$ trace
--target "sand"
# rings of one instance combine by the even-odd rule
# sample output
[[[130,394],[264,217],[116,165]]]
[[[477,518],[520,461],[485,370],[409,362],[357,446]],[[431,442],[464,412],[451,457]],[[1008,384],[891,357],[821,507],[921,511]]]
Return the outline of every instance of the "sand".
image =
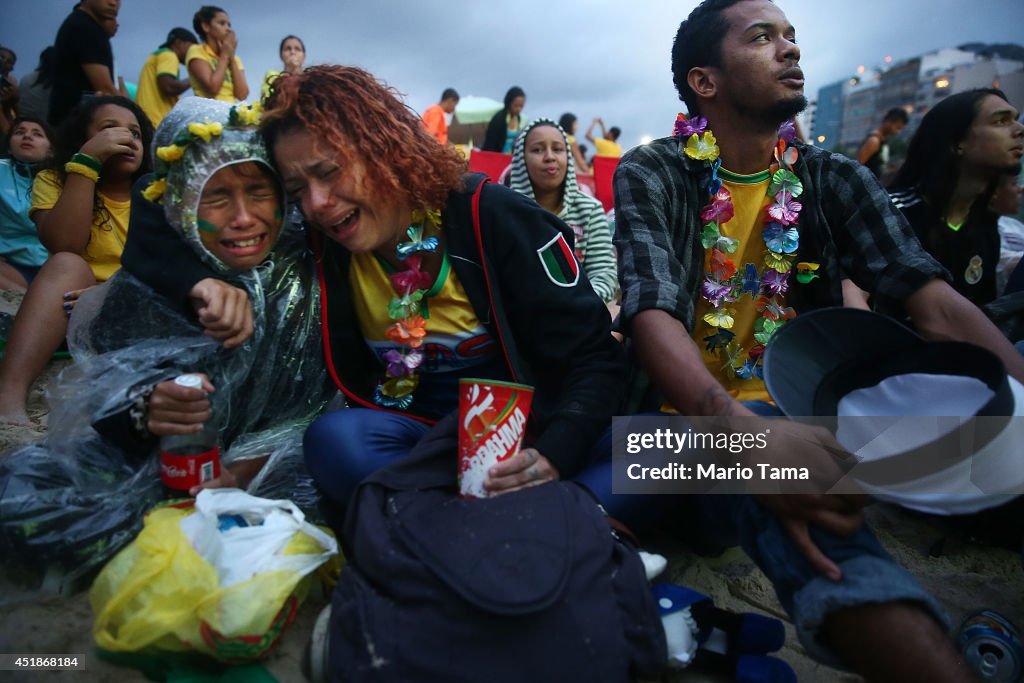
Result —
[[[885,547],[943,604],[955,625],[966,614],[981,607],[994,609],[1024,628],[1024,574],[1019,551],[975,545],[950,530],[944,520],[919,516],[892,506],[877,504],[869,508],[868,517]],[[86,590],[66,597],[39,591],[39,577],[22,575],[0,564],[0,653],[31,654],[83,654],[87,670],[50,673],[2,672],[0,679],[6,682],[70,681],[85,683],[146,681],[140,673],[97,660],[91,633],[92,617]],[[718,606],[741,612],[751,611],[786,619],[767,579],[736,547],[713,559],[696,555],[666,536],[652,540],[650,549],[666,555],[671,562],[663,579],[686,585],[710,595]],[[279,680],[287,683],[302,681],[300,662],[316,616],[327,602],[323,592],[314,589],[279,645],[266,662],[266,668]],[[45,433],[46,407],[43,388],[69,361],[55,361],[33,387],[28,408],[37,425],[33,428],[0,427],[0,453],[5,453],[14,446],[40,438]],[[817,664],[806,656],[787,621],[787,644],[779,655],[791,664],[802,682],[859,682],[859,677]],[[683,671],[667,679],[681,683],[727,680]],[[0,311],[14,312],[21,297],[11,292],[0,292]],[[945,538],[941,557],[932,557],[928,551]]]

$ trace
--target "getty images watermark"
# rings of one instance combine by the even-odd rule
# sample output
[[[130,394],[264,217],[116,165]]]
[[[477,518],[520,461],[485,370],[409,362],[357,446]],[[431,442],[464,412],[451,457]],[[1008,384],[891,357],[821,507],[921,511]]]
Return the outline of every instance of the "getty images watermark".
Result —
[[[1021,427],[1020,418],[906,417],[801,418],[799,423],[784,418],[734,417],[632,416],[613,419],[613,489],[614,493],[657,494],[876,493],[909,489],[937,495],[972,493],[1024,494],[1024,485],[1006,478],[1006,460],[1001,441],[1010,444],[1017,439],[1006,439],[1007,428]]]

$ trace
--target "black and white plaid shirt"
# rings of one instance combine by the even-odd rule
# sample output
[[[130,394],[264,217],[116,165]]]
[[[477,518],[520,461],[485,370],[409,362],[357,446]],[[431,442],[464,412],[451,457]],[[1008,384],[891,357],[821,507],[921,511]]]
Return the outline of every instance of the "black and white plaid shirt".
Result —
[[[875,303],[890,310],[901,310],[903,300],[934,277],[948,278],[948,274],[921,246],[903,215],[891,204],[888,195],[868,169],[842,156],[798,143],[800,156],[794,169],[805,188],[798,200],[804,205],[799,217],[800,245],[795,261],[819,263],[819,277],[804,285],[792,280],[786,299],[798,312],[842,304],[840,277],[850,277],[860,288],[873,293]],[[622,158],[615,175],[615,242],[619,256],[619,275],[622,293],[622,319],[626,327],[633,316],[646,309],[665,309],[692,331],[703,271],[704,250],[700,238],[703,225],[698,213],[708,203],[706,188],[711,174],[705,163],[684,156],[681,143],[670,136],[635,148]]]

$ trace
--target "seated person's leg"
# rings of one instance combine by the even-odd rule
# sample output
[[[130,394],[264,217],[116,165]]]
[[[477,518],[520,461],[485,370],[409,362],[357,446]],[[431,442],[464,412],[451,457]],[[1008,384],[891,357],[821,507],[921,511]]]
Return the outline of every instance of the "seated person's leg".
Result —
[[[812,542],[841,568],[843,578],[834,582],[816,571],[797,548],[776,517],[751,497],[707,496],[704,502],[710,505],[733,505],[735,512],[734,520],[743,548],[772,582],[780,601],[792,618],[799,637],[807,651],[817,660],[854,667],[859,672],[892,672],[897,653],[908,661],[932,657],[944,673],[938,677],[918,677],[926,663],[917,661],[905,680],[957,680],[944,678],[958,669],[955,652],[944,636],[945,619],[941,606],[882,547],[866,524],[849,536],[838,536],[812,526],[810,531]]]
[[[79,255],[63,252],[51,256],[44,265],[26,293],[13,324],[0,365],[0,422],[30,424],[25,407],[28,392],[32,383],[43,371],[50,357],[59,347],[66,334],[68,319],[63,306],[65,292],[86,288],[95,284],[95,276],[86,262]]]
[[[357,486],[366,476],[390,463],[406,456],[430,427],[409,417],[378,410],[348,408],[325,414],[312,423],[303,437],[304,452],[308,470],[318,487],[331,502],[339,506],[345,506]]]
[[[612,471],[610,434],[604,435],[605,453],[595,453],[595,464],[575,478],[593,491],[611,515],[637,527],[654,520],[671,506],[673,516],[679,515],[689,543],[709,548],[740,543],[773,584],[781,602],[791,616],[807,652],[820,661],[851,666],[861,673],[876,672],[881,678],[895,670],[907,672],[903,680],[957,680],[966,669],[943,632],[944,616],[941,608],[915,580],[888,555],[865,524],[850,536],[841,536],[811,527],[811,540],[842,570],[842,579],[834,582],[818,572],[805,558],[776,517],[750,496],[728,495],[679,496],[663,495],[613,495],[611,491]],[[780,415],[778,408],[768,403],[745,403],[747,408],[762,416]],[[928,678],[915,677],[915,671],[930,671]],[[914,629],[912,638],[905,634],[907,628]],[[903,643],[914,650],[907,654]]]
[[[24,291],[28,285],[28,281],[20,271],[13,265],[0,258],[0,289],[5,290],[17,290]]]

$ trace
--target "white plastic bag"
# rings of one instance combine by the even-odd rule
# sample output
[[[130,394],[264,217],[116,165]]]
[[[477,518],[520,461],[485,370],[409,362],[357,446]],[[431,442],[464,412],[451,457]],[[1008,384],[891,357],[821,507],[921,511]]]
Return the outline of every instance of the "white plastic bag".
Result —
[[[238,489],[203,489],[196,498],[194,514],[182,519],[181,526],[183,532],[197,553],[214,567],[220,580],[221,587],[226,588],[260,573],[275,570],[292,571],[304,577],[337,553],[336,539],[305,520],[305,516],[295,504],[287,500],[271,500],[252,496]],[[282,555],[283,551],[297,532],[302,532],[316,540],[323,548],[323,552],[316,554]],[[250,526],[237,526],[223,531],[219,528],[221,515],[235,515],[243,518]]]

